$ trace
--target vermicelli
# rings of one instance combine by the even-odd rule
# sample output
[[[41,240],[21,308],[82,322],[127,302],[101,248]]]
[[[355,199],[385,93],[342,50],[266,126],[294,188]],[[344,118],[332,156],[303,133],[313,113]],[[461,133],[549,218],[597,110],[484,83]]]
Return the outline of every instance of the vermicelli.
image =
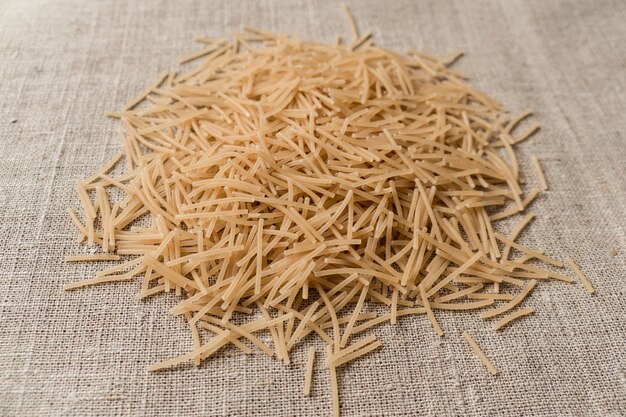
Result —
[[[303,41],[247,27],[234,41],[200,39],[206,47],[181,59],[198,65],[181,73],[162,73],[154,83],[112,116],[122,121],[124,154],[119,154],[88,179],[75,184],[83,212],[82,220],[71,208],[67,211],[79,232],[79,241],[99,246],[103,253],[67,256],[66,261],[114,261],[124,257],[124,263],[103,270],[90,279],[64,285],[66,289],[136,278],[140,284],[139,299],[168,292],[181,296],[170,314],[183,316],[191,330],[194,351],[150,365],[152,372],[190,361],[197,364],[231,343],[245,353],[257,348],[289,365],[295,347],[316,337],[326,344],[335,416],[340,412],[337,372],[348,362],[360,360],[384,344],[368,332],[381,323],[395,324],[407,316],[429,321],[438,337],[448,331],[444,314],[470,314],[493,305],[480,316],[487,319],[514,310],[541,280],[573,281],[571,277],[538,266],[538,261],[561,269],[562,262],[515,241],[534,216],[527,213],[508,234],[502,231],[498,220],[521,215],[541,190],[522,191],[514,146],[539,128],[535,124],[518,134],[530,112],[511,117],[500,104],[470,86],[461,75],[447,68],[460,54],[441,59],[418,51],[403,55],[374,46],[369,33],[361,35],[347,9],[354,42],[345,45]],[[307,351],[304,394],[311,394],[314,350]],[[496,321],[495,330],[535,310],[523,307]],[[466,332],[464,337],[491,373],[496,370]],[[591,294],[594,288],[569,258],[568,264]],[[128,172],[117,176],[110,172],[124,155]],[[540,166],[534,158],[542,191],[548,188]],[[387,311],[372,313],[372,304]],[[255,335],[265,330],[267,340]]]
[[[576,264],[571,258],[567,258],[566,261],[570,269],[574,272],[581,282],[589,294],[594,294],[595,290],[593,286],[588,279]]]
[[[506,316],[494,323],[493,328],[494,330],[498,330],[506,325],[512,321],[524,316],[531,314],[535,311],[532,307],[528,307],[519,310],[510,314]]]
[[[482,350],[475,341],[469,334],[466,330],[462,335],[487,369],[493,375],[497,374],[497,370],[486,356]]]
[[[310,395],[311,389],[312,379],[313,373],[313,369],[315,354],[315,347],[310,347],[308,351],[307,358],[306,371],[304,389],[304,394],[308,396]]]

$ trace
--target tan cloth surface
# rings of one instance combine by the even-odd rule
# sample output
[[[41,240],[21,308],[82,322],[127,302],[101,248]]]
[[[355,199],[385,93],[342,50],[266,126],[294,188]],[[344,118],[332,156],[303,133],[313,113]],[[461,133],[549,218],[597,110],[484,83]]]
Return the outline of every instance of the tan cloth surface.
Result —
[[[312,398],[302,397],[306,348],[313,338],[296,348],[289,368],[262,354],[247,356],[229,348],[200,367],[184,366],[156,374],[146,372],[147,365],[188,351],[193,343],[184,321],[165,314],[176,298],[163,296],[139,303],[135,298],[137,283],[112,284],[71,292],[62,291],[61,284],[93,276],[95,267],[63,264],[62,256],[86,250],[75,243],[75,231],[64,209],[78,206],[72,180],[86,177],[121,148],[117,122],[103,117],[104,111],[115,110],[144,87],[162,70],[176,67],[176,58],[195,49],[194,36],[224,37],[244,23],[331,42],[336,34],[349,38],[349,30],[338,4],[271,1],[245,2],[22,0],[0,2],[0,383],[0,416],[256,416],[329,415],[331,402],[326,369],[316,366]],[[518,149],[528,187],[538,183],[530,164],[530,154],[540,156],[551,188],[531,206],[538,217],[521,240],[561,258],[571,253],[599,291],[589,297],[580,284],[541,283],[526,303],[538,312],[497,334],[475,315],[436,313],[447,335],[438,340],[425,317],[402,318],[395,327],[386,325],[373,331],[384,343],[382,350],[341,369],[339,376],[343,416],[626,416],[626,91],[626,3],[622,1],[368,1],[350,4],[361,29],[372,30],[379,45],[401,51],[412,48],[440,54],[460,49],[468,54],[455,66],[511,110],[535,109],[542,131]],[[494,379],[484,370],[459,334],[467,328],[501,371]],[[619,255],[608,254],[613,246]]]

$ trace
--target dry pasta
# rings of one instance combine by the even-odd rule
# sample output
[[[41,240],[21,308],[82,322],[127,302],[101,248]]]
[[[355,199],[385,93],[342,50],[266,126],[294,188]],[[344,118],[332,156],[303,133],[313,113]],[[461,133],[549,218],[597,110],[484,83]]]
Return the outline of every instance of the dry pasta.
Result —
[[[362,358],[383,345],[375,336],[361,334],[385,322],[394,324],[403,317],[425,315],[439,337],[446,332],[435,316],[436,310],[450,310],[452,314],[469,314],[497,303],[481,317],[490,318],[515,308],[542,279],[572,281],[569,277],[527,262],[532,259],[561,268],[562,263],[514,241],[533,216],[528,214],[507,237],[499,231],[498,220],[518,215],[539,195],[540,190],[522,191],[514,146],[537,130],[537,124],[516,135],[516,128],[531,112],[510,116],[499,103],[471,87],[461,75],[448,68],[460,55],[442,59],[415,51],[402,55],[373,45],[370,32],[360,35],[351,13],[346,9],[354,41],[348,45],[303,41],[247,27],[234,41],[199,39],[206,47],[181,59],[197,66],[164,74],[112,116],[122,121],[124,151],[86,180],[75,183],[83,216],[67,210],[79,233],[79,241],[102,248],[103,254],[67,256],[66,262],[126,259],[122,263],[98,272],[94,278],[64,285],[67,290],[107,282],[137,279],[141,284],[139,299],[169,292],[182,297],[170,313],[183,317],[190,326],[195,350],[150,366],[152,372],[187,362],[198,364],[231,343],[244,352],[251,352],[249,344],[289,365],[293,348],[313,333],[326,344],[335,416],[340,410],[337,373],[342,365]],[[304,393],[310,395],[315,350],[307,351]],[[535,310],[525,307],[495,322],[495,330]],[[462,334],[491,373],[496,370],[468,333]],[[125,156],[127,171],[118,177],[108,173]],[[594,288],[569,258],[570,266],[591,294]],[[388,313],[374,314],[363,309],[372,303],[388,307]],[[534,158],[543,191],[547,188],[542,169]],[[257,332],[269,332],[271,345],[255,336]]]
[[[481,361],[492,375],[496,375],[498,371],[491,362],[486,356],[482,350],[468,332],[464,331],[462,334],[464,338]]]

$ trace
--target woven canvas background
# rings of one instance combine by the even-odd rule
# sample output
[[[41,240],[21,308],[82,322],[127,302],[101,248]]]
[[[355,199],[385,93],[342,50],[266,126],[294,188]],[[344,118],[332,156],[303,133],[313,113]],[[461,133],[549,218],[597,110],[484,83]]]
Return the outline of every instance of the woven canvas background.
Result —
[[[0,3],[0,416],[305,416],[330,414],[330,390],[322,360],[316,368],[312,398],[302,397],[305,347],[295,349],[289,368],[262,354],[247,356],[228,348],[200,367],[184,366],[152,375],[145,370],[150,363],[187,352],[193,345],[184,321],[165,314],[176,297],[157,297],[141,303],[134,298],[138,284],[116,284],[63,292],[61,284],[93,276],[95,267],[63,264],[62,256],[86,250],[74,243],[75,231],[64,209],[78,206],[72,180],[86,177],[122,148],[117,138],[118,122],[102,117],[105,111],[117,109],[163,70],[175,67],[176,58],[195,49],[194,36],[224,37],[245,23],[306,38],[332,41],[336,33],[349,38],[349,30],[338,5],[333,2],[253,1],[153,1],[5,0]],[[542,160],[551,189],[531,206],[537,218],[521,240],[560,258],[572,254],[599,291],[589,297],[580,284],[541,283],[526,303],[538,312],[497,334],[475,315],[436,314],[447,334],[439,340],[424,317],[402,318],[395,327],[387,325],[373,331],[385,344],[378,352],[339,370],[343,416],[626,416],[626,136],[626,3],[622,1],[369,1],[349,3],[361,29],[372,30],[379,45],[401,51],[411,48],[441,54],[460,49],[468,54],[455,67],[471,77],[473,83],[515,111],[533,107],[543,130],[518,149],[528,187],[538,183],[529,162],[533,153]],[[501,371],[495,378],[490,376],[469,350],[459,333],[467,328]],[[619,255],[608,254],[613,246]]]

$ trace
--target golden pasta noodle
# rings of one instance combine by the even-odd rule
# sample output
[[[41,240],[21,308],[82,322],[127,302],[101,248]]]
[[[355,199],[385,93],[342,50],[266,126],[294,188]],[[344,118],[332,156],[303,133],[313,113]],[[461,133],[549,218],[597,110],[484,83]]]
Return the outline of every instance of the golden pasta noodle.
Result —
[[[306,368],[305,379],[304,390],[304,394],[308,396],[310,395],[312,382],[313,373],[313,369],[315,356],[315,347],[310,347],[308,351],[307,357]]]
[[[462,334],[464,338],[481,361],[492,375],[496,375],[498,371],[497,370],[492,363],[486,356],[483,351],[467,331],[464,331]]]
[[[589,294],[593,294],[595,291],[594,287],[578,266],[569,256],[566,260],[569,268],[574,272],[581,282],[586,290]]]

